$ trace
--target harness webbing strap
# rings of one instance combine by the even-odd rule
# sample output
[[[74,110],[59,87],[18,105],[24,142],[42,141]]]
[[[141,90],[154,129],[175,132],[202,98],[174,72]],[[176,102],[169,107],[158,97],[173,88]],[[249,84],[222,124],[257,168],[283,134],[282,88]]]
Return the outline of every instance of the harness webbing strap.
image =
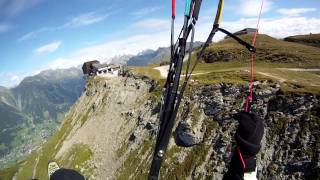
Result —
[[[250,111],[250,104],[252,101],[253,93],[253,89],[254,73],[254,69],[255,53],[250,52],[250,61],[249,59],[250,67],[250,86],[249,84],[250,93],[246,100],[246,106],[245,104],[246,112],[248,112]],[[258,35],[260,21],[263,7],[264,3],[264,0],[262,0],[259,14],[257,24],[256,30],[254,34],[253,35],[252,42],[252,46],[254,46],[256,45],[257,33]]]

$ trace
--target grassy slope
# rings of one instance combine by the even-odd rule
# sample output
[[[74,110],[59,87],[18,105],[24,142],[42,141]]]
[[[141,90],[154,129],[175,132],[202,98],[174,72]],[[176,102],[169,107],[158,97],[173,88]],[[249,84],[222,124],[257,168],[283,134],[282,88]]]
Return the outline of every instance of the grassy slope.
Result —
[[[279,68],[320,68],[320,52],[318,48],[277,40],[266,35],[259,35],[257,39],[257,49],[255,65],[255,76],[256,80],[266,80],[268,79],[276,81],[280,78],[287,80],[282,85],[285,90],[302,92],[304,91],[316,93],[320,93],[320,77],[317,73],[311,72],[301,72],[291,71]],[[202,72],[218,72],[208,75],[202,75],[196,78],[201,81],[204,81],[201,79],[206,79],[206,83],[211,83],[224,81],[244,83],[248,81],[248,73],[245,71],[249,70],[248,53],[244,53],[245,49],[239,45],[234,40],[228,39],[212,45],[206,50],[207,54],[219,51],[225,51],[233,54],[238,58],[230,62],[203,63],[199,63],[196,69],[195,73]],[[242,38],[249,42],[251,35],[240,36]],[[266,73],[272,75],[268,77],[260,73]]]
[[[9,168],[4,169],[0,171],[0,180],[11,180],[14,175],[18,170],[19,166],[17,165],[15,166],[13,166]]]
[[[153,66],[140,67],[136,66],[133,66],[129,67],[129,70],[133,72],[134,74],[145,75],[155,80],[159,81],[161,79],[160,74],[161,73],[157,70],[153,69]]]
[[[256,58],[257,61],[260,61],[274,63],[281,63],[293,65],[296,67],[306,68],[315,67],[320,67],[320,53],[318,48],[303,45],[295,43],[287,42],[280,40],[278,40],[266,35],[258,35],[256,47],[257,47]],[[237,60],[245,61],[248,56],[248,51],[242,46],[237,43],[231,39],[227,39],[214,44],[210,46],[207,49],[204,56],[211,54],[220,53],[224,51],[229,54],[235,56]],[[251,35],[245,35],[240,37],[249,43],[251,40]]]
[[[41,149],[35,152],[24,161],[21,164],[17,179],[31,178],[33,173],[33,168],[36,166],[37,169],[35,177],[39,179],[47,179],[47,164],[50,160],[54,160],[55,155],[60,148],[63,142],[71,130],[71,118],[70,120],[71,114],[64,120],[63,124],[59,130],[43,145]],[[74,151],[67,153],[62,159],[56,160],[61,166],[66,167],[71,167],[75,168],[75,164],[79,165],[89,159],[90,159],[91,153],[90,149],[84,145],[76,145],[73,149]],[[78,158],[74,158],[74,154],[78,156]]]
[[[316,47],[320,47],[320,34],[309,34],[305,35],[302,35],[292,36],[284,38],[285,41],[298,43],[302,44]]]

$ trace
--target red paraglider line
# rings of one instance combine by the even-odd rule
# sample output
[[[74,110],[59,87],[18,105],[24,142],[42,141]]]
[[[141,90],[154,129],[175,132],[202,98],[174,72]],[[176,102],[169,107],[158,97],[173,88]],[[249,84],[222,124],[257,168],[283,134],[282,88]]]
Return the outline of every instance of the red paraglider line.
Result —
[[[248,97],[247,96],[246,105],[246,112],[249,112],[249,104],[252,102],[253,90],[254,72],[254,68],[255,54],[251,52],[250,53],[250,84],[249,89],[250,87],[250,93]],[[260,21],[263,7],[264,3],[264,0],[262,0],[257,24],[257,27],[252,39],[252,45],[254,46],[256,45],[257,33],[258,35]]]

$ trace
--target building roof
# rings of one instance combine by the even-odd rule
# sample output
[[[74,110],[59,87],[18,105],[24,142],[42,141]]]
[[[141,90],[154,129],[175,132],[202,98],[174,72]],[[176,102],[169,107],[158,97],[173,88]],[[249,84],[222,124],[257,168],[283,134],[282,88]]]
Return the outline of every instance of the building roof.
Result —
[[[117,64],[111,64],[109,65],[112,69],[119,68],[120,68],[121,65]]]
[[[102,64],[98,63],[100,64],[94,64],[92,65],[93,67],[98,69],[101,68],[109,67],[109,65],[107,64]]]
[[[255,28],[247,28],[243,29],[234,33],[235,34],[245,32],[255,32],[258,30]]]
[[[252,33],[256,32],[258,30],[255,28],[247,28],[243,29],[239,31],[232,33],[237,36],[240,35]],[[223,38],[226,39],[230,37],[227,35]]]

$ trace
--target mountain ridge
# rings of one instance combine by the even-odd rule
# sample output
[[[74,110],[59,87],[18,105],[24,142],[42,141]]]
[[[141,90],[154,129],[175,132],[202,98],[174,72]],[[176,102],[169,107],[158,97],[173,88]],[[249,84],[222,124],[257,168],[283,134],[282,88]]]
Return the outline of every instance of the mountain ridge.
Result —
[[[300,35],[290,36],[283,39],[286,41],[291,42],[298,43],[310,46],[312,46],[320,48],[320,34],[310,34],[312,33],[304,35]]]
[[[0,155],[5,158],[0,160],[0,166],[4,165],[8,161],[13,161],[17,158],[16,156],[22,155],[27,152],[26,149],[33,148],[30,146],[34,143],[34,147],[42,141],[44,141],[46,137],[56,129],[57,125],[62,118],[64,114],[68,109],[78,98],[81,94],[85,83],[81,70],[76,68],[72,68],[68,69],[46,70],[36,75],[24,78],[16,87],[10,88],[0,87],[0,133],[1,131],[0,137],[1,141],[0,146]],[[9,122],[10,126],[6,126]]]
[[[151,64],[159,64],[159,63],[167,61],[167,62],[170,61],[170,56],[171,52],[170,47],[159,47],[157,50],[147,49],[140,52],[135,56],[131,57],[127,62],[127,65],[130,66],[147,66]],[[203,43],[199,41],[195,41],[193,45],[193,48],[196,48],[202,45]],[[187,43],[187,45],[186,49],[188,50],[190,45],[190,43]]]

